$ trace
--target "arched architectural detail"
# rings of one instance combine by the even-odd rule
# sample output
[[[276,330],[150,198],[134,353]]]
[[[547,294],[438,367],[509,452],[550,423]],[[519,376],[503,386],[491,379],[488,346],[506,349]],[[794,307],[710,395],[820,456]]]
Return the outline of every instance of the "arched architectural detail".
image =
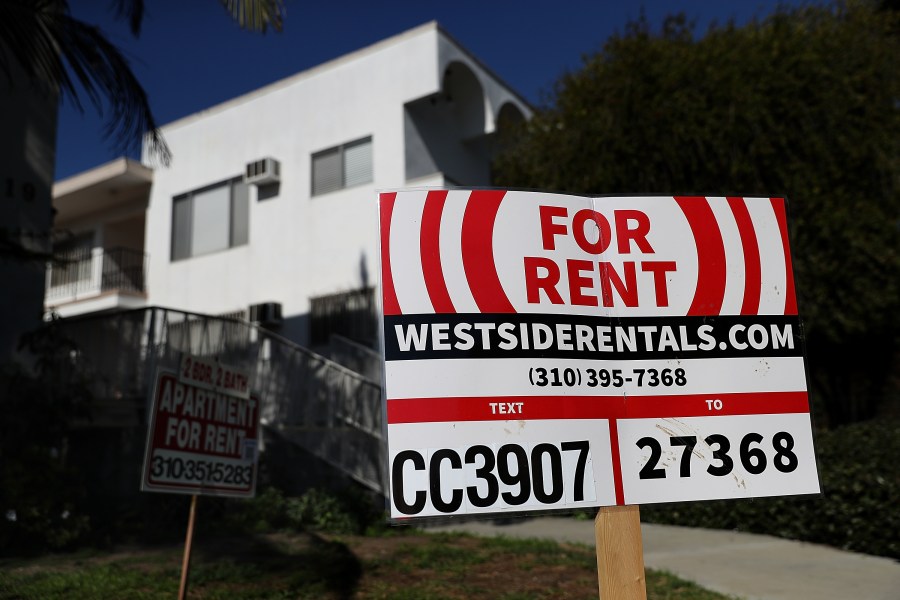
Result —
[[[486,186],[491,184],[490,159],[498,144],[497,135],[507,122],[512,123],[530,118],[530,110],[526,102],[507,87],[476,58],[457,45],[444,34],[438,40],[438,76],[430,93],[409,101],[405,104],[404,125],[405,173],[408,182],[440,173],[446,185]]]
[[[502,135],[504,131],[525,121],[526,117],[518,106],[511,102],[506,102],[500,107],[495,120],[497,133]]]
[[[493,157],[508,150],[515,141],[516,137],[520,133],[519,126],[528,119],[518,104],[511,101],[505,101],[500,107],[496,114],[495,121],[495,127],[490,137],[490,155]],[[492,161],[491,172],[491,184],[495,184],[496,179]]]
[[[463,140],[484,134],[486,130],[486,103],[484,89],[474,72],[465,64],[459,61],[453,61],[447,65],[442,76],[441,94],[449,113]]]

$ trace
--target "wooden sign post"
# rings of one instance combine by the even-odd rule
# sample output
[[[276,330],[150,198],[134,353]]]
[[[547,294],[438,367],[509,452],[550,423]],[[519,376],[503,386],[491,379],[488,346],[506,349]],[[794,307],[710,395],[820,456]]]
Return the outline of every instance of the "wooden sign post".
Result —
[[[599,588],[600,600],[646,600],[646,587],[639,513],[638,505],[604,507],[600,508],[595,521],[595,530]]]
[[[195,523],[196,509],[198,496],[195,494],[192,496],[184,550],[178,600],[185,600],[187,592],[189,571],[192,546],[192,541]]]
[[[192,496],[187,530],[178,599],[182,600],[186,597],[198,495],[245,498],[254,497],[258,469],[259,425],[260,399],[249,391],[250,373],[221,363],[215,358],[201,357],[184,354],[177,373],[161,369],[157,372],[157,381],[151,397],[150,418],[141,485],[142,491],[187,494]]]

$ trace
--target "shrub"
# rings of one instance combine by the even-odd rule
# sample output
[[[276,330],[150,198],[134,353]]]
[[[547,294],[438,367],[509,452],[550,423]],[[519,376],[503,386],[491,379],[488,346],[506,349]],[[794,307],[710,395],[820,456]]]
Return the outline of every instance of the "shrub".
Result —
[[[338,497],[325,491],[315,488],[308,491],[298,498],[292,498],[287,501],[287,513],[291,522],[296,528],[350,534],[360,532],[359,520],[353,510],[345,505]]]
[[[258,491],[254,498],[246,500],[220,500],[210,503],[210,508],[206,512],[220,513],[219,517],[224,523],[226,528],[258,533],[281,529],[288,527],[289,521],[286,512],[287,501],[279,489],[271,487]]]
[[[283,529],[300,531],[310,530],[342,534],[362,534],[379,516],[370,497],[360,490],[348,487],[336,492],[313,488],[298,497],[285,497],[278,488],[270,487],[260,491],[254,499],[229,501],[221,506],[211,503],[207,511],[218,512],[226,527],[242,531],[261,532]]]
[[[712,528],[733,529],[831,545],[843,549],[900,559],[900,539],[895,535],[900,528],[900,420],[863,422],[819,433],[815,438],[822,495],[809,497],[786,497],[687,503],[642,507],[642,519],[648,522]]]
[[[67,437],[73,419],[90,417],[90,381],[81,373],[76,346],[52,324],[41,331],[24,336],[21,346],[33,364],[28,367],[14,360],[0,362],[0,450],[0,554],[25,554],[70,547],[80,541],[92,528],[84,504],[86,492],[80,473],[74,466],[67,464]]]
[[[23,449],[15,460],[4,461],[0,468],[0,511],[0,555],[25,555],[39,553],[46,550],[60,550],[70,547],[80,541],[90,530],[90,520],[80,509],[83,492],[76,474],[45,449],[30,447]]]

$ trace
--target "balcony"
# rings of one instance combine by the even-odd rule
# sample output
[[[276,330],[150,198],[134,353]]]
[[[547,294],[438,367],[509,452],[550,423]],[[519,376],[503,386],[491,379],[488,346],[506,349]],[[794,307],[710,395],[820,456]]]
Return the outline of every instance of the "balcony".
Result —
[[[48,312],[52,311],[63,317],[119,309],[139,308],[145,304],[146,295],[145,281],[147,258],[143,252],[125,247],[109,248],[78,248],[60,254],[48,268],[45,307]]]

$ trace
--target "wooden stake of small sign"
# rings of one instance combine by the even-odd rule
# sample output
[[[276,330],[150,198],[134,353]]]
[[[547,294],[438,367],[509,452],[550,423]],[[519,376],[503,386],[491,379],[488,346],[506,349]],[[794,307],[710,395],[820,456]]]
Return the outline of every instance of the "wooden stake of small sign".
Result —
[[[631,506],[613,506],[600,508],[595,521],[595,530],[600,600],[646,600],[646,588],[639,511],[639,505]]]
[[[178,599],[185,600],[187,592],[192,542],[195,520],[197,502],[198,496],[195,494],[192,496],[183,557],[181,576]]]

